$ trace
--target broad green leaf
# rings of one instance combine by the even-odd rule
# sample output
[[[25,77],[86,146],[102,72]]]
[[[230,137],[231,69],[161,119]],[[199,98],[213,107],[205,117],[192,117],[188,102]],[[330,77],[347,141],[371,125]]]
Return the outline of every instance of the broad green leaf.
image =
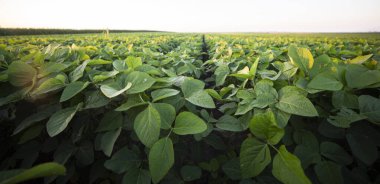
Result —
[[[217,128],[224,130],[236,132],[240,132],[245,130],[247,129],[247,125],[241,122],[236,118],[230,115],[225,115],[219,118],[217,123],[215,124]]]
[[[224,65],[221,65],[216,69],[214,73],[215,73],[216,79],[215,77],[216,86],[220,86],[224,84],[225,80],[228,75],[230,71],[228,65],[226,64],[222,64]]]
[[[198,106],[206,108],[215,108],[215,105],[213,100],[211,96],[205,91],[199,91],[195,93],[194,93],[189,97],[184,98],[191,103]]]
[[[85,95],[86,96],[85,103],[85,109],[98,108],[107,105],[111,100],[104,95],[101,91],[97,90],[93,91],[92,91]]]
[[[279,102],[274,106],[279,109],[290,114],[295,114],[295,115],[312,117],[314,116],[318,116],[318,113],[313,105],[310,100],[305,97],[298,94],[292,93],[294,94],[285,94],[281,96],[280,97]]]
[[[135,107],[148,104],[148,102],[147,102],[142,99],[141,95],[137,94],[131,94],[133,95],[128,95],[127,100],[127,102],[121,105],[117,108],[116,107],[115,111],[126,111],[134,107]]]
[[[226,174],[229,179],[234,180],[241,180],[242,178],[242,172],[240,166],[240,159],[237,157],[235,157],[225,163],[222,167],[223,172]]]
[[[126,63],[128,67],[129,68],[133,69],[137,68],[137,67],[142,65],[142,61],[140,57],[128,56],[126,60]]]
[[[186,98],[191,96],[195,93],[203,90],[205,85],[202,81],[194,79],[188,78],[186,78],[183,82],[181,86],[181,89],[185,97]]]
[[[304,48],[298,48],[293,45],[290,45],[288,49],[288,56],[289,56],[292,63],[298,67],[304,72],[308,73],[309,71],[313,66],[314,61],[313,57],[311,53],[308,49]]]
[[[54,113],[49,119],[46,125],[47,131],[50,137],[53,137],[57,135],[63,131],[67,126],[78,110],[82,105],[81,103],[75,107],[71,107],[60,110]]]
[[[123,121],[123,117],[122,113],[114,111],[110,111],[106,113],[105,113],[99,124],[99,125],[95,131],[95,132],[99,132],[113,130],[117,129],[122,127]]]
[[[175,125],[173,129],[173,132],[179,135],[197,134],[200,133],[204,132],[207,128],[207,126],[205,122],[200,118],[196,115],[190,112],[185,111],[178,114],[175,121]]]
[[[65,87],[65,81],[63,81],[57,78],[49,78],[43,82],[36,88],[31,92],[33,96],[34,95],[39,95],[53,91]]]
[[[60,72],[68,67],[68,65],[62,63],[48,62],[46,63],[45,63],[40,67],[39,72],[37,76],[39,78],[45,77],[46,76],[52,73],[55,73]]]
[[[367,54],[369,55],[362,56],[358,56],[355,58],[347,61],[347,63],[352,64],[361,64],[363,63],[373,56],[373,54]]]
[[[142,72],[134,71],[135,72],[131,72],[127,77],[125,81],[126,83],[130,83],[132,84],[131,88],[126,92],[129,94],[133,94],[143,92],[150,88],[155,82],[155,79],[151,77],[147,74]]]
[[[130,150],[129,150],[127,146],[125,146],[114,154],[113,155],[110,160],[105,161],[104,166],[106,168],[118,174],[121,174],[127,171],[128,173],[136,168],[138,168],[141,163],[141,161],[138,155],[134,152]]]
[[[37,74],[37,73],[36,69],[24,62],[16,61],[14,62],[12,62],[8,67],[8,71],[7,69],[9,83],[17,87],[25,86],[26,85],[34,80]]]
[[[270,152],[268,145],[260,141],[255,138],[248,138],[243,141],[243,142],[241,146],[240,153],[240,166],[243,178],[249,178],[254,177],[260,174],[267,166],[271,161],[271,157]]]
[[[335,143],[331,142],[322,142],[320,146],[321,154],[325,157],[330,159],[340,164],[347,165],[351,164],[353,160],[350,154],[347,153],[342,147]]]
[[[113,61],[109,61],[101,59],[94,59],[90,60],[84,62],[88,62],[89,67],[90,66],[97,65],[105,65],[113,63],[111,62]]]
[[[90,76],[90,78],[91,80],[96,83],[99,82],[100,82],[115,76],[120,72],[116,70],[112,70],[114,71],[108,71],[102,72],[93,76],[94,77]]]
[[[122,180],[122,184],[151,184],[151,177],[149,171],[140,168],[136,168],[130,171],[125,174]]]
[[[201,178],[202,172],[201,168],[200,168],[196,166],[186,165],[182,167],[180,171],[182,177],[184,181],[188,181],[187,182],[196,180],[200,178]]]
[[[83,73],[86,67],[89,62],[89,60],[87,60],[85,61],[71,72],[70,71],[69,77],[71,82],[77,81],[79,79],[83,76]]]
[[[276,119],[273,113],[269,108],[266,112],[262,113],[255,114],[251,120],[249,124],[249,128],[252,134],[258,138],[262,140],[266,141],[273,145],[277,144],[282,138],[284,135],[284,129],[279,128],[277,124]]]
[[[158,140],[160,134],[161,120],[159,112],[155,109],[153,105],[149,105],[145,110],[139,113],[135,119],[134,124],[134,129],[139,139],[145,146],[150,147]]]
[[[337,127],[344,128],[349,128],[351,123],[365,119],[366,119],[366,116],[359,114],[358,114],[350,109],[343,107],[337,114],[336,116],[329,116],[329,119],[327,119],[328,122]]]
[[[370,70],[364,66],[363,65],[349,64],[351,65],[347,65],[345,75],[346,82],[348,87],[353,88],[357,88],[361,89],[380,82],[380,71],[378,70]]]
[[[371,165],[377,160],[378,156],[378,154],[377,149],[375,144],[368,136],[364,135],[360,135],[348,133],[346,136],[347,141],[351,149],[353,155],[363,162],[367,165]]]
[[[114,68],[114,69],[120,72],[127,70],[128,68],[126,61],[122,60],[115,60],[115,62],[114,60],[112,64]]]
[[[260,57],[258,57],[254,62],[251,67],[249,72],[250,78],[250,80],[254,80],[254,79],[256,75],[258,64],[260,60]]]
[[[332,97],[332,104],[333,104],[335,108],[339,109],[345,107],[353,109],[357,109],[359,108],[358,101],[358,96],[357,96],[346,91],[334,91]]]
[[[367,95],[362,95],[358,97],[359,104],[360,114],[365,116],[368,117],[369,120],[376,123],[380,123],[380,99]]]
[[[41,121],[48,118],[49,117],[61,108],[60,107],[58,104],[53,104],[55,105],[50,105],[38,112],[29,116],[22,121],[15,129],[13,133],[13,135],[17,134],[26,129],[34,125],[40,121]]]
[[[112,82],[112,83],[101,85],[100,89],[104,95],[108,97],[108,98],[112,98],[117,96],[123,93],[132,87],[132,83],[128,82],[126,86],[121,86],[120,83],[116,82]]]
[[[112,153],[114,145],[121,132],[121,128],[117,128],[119,129],[109,131],[105,133],[101,136],[100,144],[100,148],[104,153],[105,155],[109,157]]]
[[[154,143],[149,152],[148,161],[149,159],[149,169],[154,183],[158,183],[159,181],[163,179],[170,169],[174,164],[174,152],[172,140],[170,138],[166,137],[161,139]]]
[[[152,91],[151,95],[154,103],[155,102],[165,98],[177,95],[179,92],[178,90],[165,88],[164,89],[160,89],[153,91]]]
[[[330,69],[333,63],[328,55],[324,54],[319,56],[315,59],[313,66],[310,71],[310,77],[312,77],[312,78],[316,75]]]
[[[279,149],[273,160],[273,166],[272,173],[274,177],[275,177],[283,183],[286,184],[311,184],[311,182],[305,174],[301,166],[300,160],[295,156],[287,151],[284,145],[282,145]]]
[[[338,165],[333,162],[329,161],[324,161],[322,162],[317,164],[314,168],[314,169],[319,181],[322,183],[320,184],[343,184],[344,182],[341,172],[341,166]]]
[[[319,147],[316,149],[306,144],[301,144],[297,145],[294,151],[294,155],[298,157],[300,159],[302,168],[306,169],[312,164],[319,163],[321,160],[321,156],[319,153]]]
[[[176,111],[174,107],[172,105],[164,103],[153,103],[152,106],[159,112],[161,121],[161,128],[164,129],[170,129],[175,119],[176,115]]]
[[[63,102],[70,99],[83,90],[89,85],[89,82],[75,81],[66,86],[62,93],[60,100],[60,102]]]
[[[273,86],[272,82],[270,82],[266,80],[260,80],[255,86],[254,90],[256,94],[256,99],[252,101],[252,106],[255,107],[260,108],[264,108],[268,106],[277,102],[278,95],[276,90],[271,86]]]
[[[40,164],[29,169],[23,170],[17,170],[17,172],[10,172],[13,170],[7,171],[2,171],[1,170],[0,175],[2,175],[4,180],[0,181],[0,184],[11,184],[24,182],[32,179],[50,176],[63,175],[67,174],[66,173],[66,168],[63,166],[59,164],[52,162],[48,162],[46,163]],[[3,177],[5,176],[4,172],[7,172],[10,177],[8,178]]]
[[[331,74],[331,72],[324,72],[317,75],[308,83],[307,87],[309,88],[321,90],[337,91],[342,89],[343,85],[338,79]]]

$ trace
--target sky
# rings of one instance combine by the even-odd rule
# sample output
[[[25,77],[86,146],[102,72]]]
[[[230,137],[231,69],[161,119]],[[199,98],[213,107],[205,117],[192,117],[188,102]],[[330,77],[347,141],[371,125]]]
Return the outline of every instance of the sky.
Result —
[[[0,27],[39,28],[91,29],[107,29],[155,30],[181,32],[367,32],[380,31],[380,0],[228,0],[108,0],[0,0]]]

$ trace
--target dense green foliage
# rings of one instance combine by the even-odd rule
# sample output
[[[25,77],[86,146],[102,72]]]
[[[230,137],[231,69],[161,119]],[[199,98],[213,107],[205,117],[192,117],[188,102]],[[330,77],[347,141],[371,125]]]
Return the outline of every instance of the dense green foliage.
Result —
[[[41,35],[62,34],[77,34],[102,33],[106,30],[94,29],[41,29],[31,28],[27,29],[23,28],[0,28],[0,36],[5,36],[26,35]],[[114,33],[124,33],[143,32],[160,32],[162,31],[146,30],[109,30],[109,32]]]
[[[158,183],[236,183],[245,184],[284,183],[288,184],[307,183],[337,184],[342,183],[379,183],[380,109],[380,36],[375,34],[238,34],[234,35],[210,34],[204,36],[195,34],[112,34],[108,37],[96,35],[21,37],[0,37],[0,139],[2,150],[0,154],[0,183],[13,183],[41,177],[39,182],[52,183],[137,183],[141,184]]]

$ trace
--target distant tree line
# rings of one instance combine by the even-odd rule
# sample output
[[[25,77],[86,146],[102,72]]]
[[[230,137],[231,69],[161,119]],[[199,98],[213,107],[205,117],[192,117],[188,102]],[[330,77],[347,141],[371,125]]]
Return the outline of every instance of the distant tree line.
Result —
[[[86,29],[81,30],[69,29],[46,29],[18,28],[0,28],[0,36],[4,36],[23,35],[40,35],[59,34],[76,34],[95,33],[103,33],[104,30]],[[109,30],[110,33],[114,33],[133,32],[160,32],[160,31],[140,30]]]

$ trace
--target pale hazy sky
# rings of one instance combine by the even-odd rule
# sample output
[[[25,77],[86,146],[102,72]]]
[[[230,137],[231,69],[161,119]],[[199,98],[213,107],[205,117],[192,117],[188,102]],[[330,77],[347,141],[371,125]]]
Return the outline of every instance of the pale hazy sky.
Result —
[[[369,31],[380,31],[380,0],[233,0],[229,1],[223,0],[105,0],[101,1],[95,0],[0,0],[0,27],[55,28],[88,29],[140,29],[189,32],[244,32],[267,31],[290,32],[346,32]]]

